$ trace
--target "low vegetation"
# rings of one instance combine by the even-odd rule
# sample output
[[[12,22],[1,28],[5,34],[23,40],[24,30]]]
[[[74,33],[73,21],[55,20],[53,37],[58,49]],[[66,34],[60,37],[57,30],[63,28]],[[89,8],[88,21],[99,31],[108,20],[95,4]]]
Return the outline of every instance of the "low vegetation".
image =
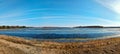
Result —
[[[0,29],[7,29],[18,28],[26,28],[26,26],[0,26]]]
[[[44,42],[44,45],[42,45],[43,51],[44,49],[43,54],[47,53],[45,54],[47,54],[48,51],[49,53],[50,54],[120,54],[120,38],[110,38],[112,39],[98,40],[85,42],[81,42],[67,43],[63,43],[49,42]],[[47,50],[44,50],[45,49]]]
[[[69,42],[65,43],[63,42],[61,43],[57,42],[45,41],[43,42],[35,40],[27,40],[23,38],[15,37],[10,36],[0,35],[0,54],[120,54],[120,38],[112,38],[100,40],[96,40],[85,42],[77,42],[67,43]]]
[[[76,26],[78,27],[73,27],[76,28],[105,28],[102,26]]]

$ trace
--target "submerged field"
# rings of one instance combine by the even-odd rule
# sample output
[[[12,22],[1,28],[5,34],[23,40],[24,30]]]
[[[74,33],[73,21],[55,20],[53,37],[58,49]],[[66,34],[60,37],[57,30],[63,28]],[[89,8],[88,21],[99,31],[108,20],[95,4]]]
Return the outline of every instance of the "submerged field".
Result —
[[[59,43],[61,42],[56,42],[44,41],[44,42],[33,40],[27,40],[23,38],[15,37],[10,36],[0,35],[0,54],[120,54],[120,38],[112,38],[99,40],[95,40],[84,42],[73,42],[69,43],[71,42],[65,43],[67,42],[63,43],[65,42]]]

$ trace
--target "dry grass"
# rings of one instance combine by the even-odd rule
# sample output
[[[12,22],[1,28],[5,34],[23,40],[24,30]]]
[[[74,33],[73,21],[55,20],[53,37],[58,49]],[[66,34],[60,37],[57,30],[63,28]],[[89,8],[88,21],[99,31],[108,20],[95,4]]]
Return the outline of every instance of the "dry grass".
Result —
[[[120,54],[120,38],[113,38],[109,39],[99,40],[84,42],[80,42],[68,43],[62,43],[50,42],[46,42],[42,43],[41,48],[43,49],[42,54],[47,54],[48,51],[49,53],[50,54]]]
[[[45,42],[42,42],[38,41],[28,40],[21,38],[8,36],[2,35],[0,35],[0,54],[120,54],[120,38],[113,38],[101,40],[97,40],[85,42],[80,42],[66,43],[50,42],[51,41],[47,42],[49,41]]]
[[[32,41],[21,38],[15,37],[10,36],[0,35],[0,54],[40,54],[38,53],[39,51],[41,49],[35,50],[37,49],[33,44],[36,42],[32,42]],[[37,50],[38,52],[36,52]]]
[[[14,43],[21,44],[32,45],[33,44],[32,41],[21,38],[17,37],[9,36],[2,35],[1,34],[0,39],[3,39]]]

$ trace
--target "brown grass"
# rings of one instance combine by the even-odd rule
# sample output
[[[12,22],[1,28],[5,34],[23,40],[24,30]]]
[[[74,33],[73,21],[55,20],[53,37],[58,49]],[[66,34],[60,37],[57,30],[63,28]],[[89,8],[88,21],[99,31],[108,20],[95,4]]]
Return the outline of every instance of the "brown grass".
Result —
[[[34,54],[34,52],[35,52],[37,48],[33,45],[35,42],[33,42],[30,40],[28,40],[21,38],[9,36],[4,35],[0,35],[0,54]],[[39,52],[35,53],[36,54]],[[39,50],[38,49],[38,51],[39,51]]]
[[[29,40],[23,39],[25,38],[14,37],[2,35],[0,35],[0,54],[120,54],[120,38],[112,38],[100,40],[96,40],[85,42],[78,42],[66,43],[50,42],[51,41],[44,42]]]
[[[61,43],[51,42],[47,42],[41,43],[44,45],[41,45],[41,46],[43,50],[43,52],[42,50],[43,54],[47,54],[48,51],[49,53],[50,54],[120,54],[120,38],[111,38],[111,39],[97,40],[85,42],[81,42],[67,43]]]
[[[32,41],[21,38],[17,37],[9,36],[6,37],[5,35],[1,35],[0,38],[1,39],[2,39],[12,42],[19,44],[23,44],[32,45],[33,44]]]

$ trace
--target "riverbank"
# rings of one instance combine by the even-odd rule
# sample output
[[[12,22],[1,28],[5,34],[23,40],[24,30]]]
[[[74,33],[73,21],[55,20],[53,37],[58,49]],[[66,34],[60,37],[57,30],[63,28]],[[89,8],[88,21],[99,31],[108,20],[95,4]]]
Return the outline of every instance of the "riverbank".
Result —
[[[23,38],[8,36],[4,35],[0,35],[0,54],[120,54],[120,38],[112,38],[100,40],[96,40],[85,42],[80,42],[64,43],[53,42],[47,41],[48,42],[44,41],[44,42],[33,40],[27,40]]]

